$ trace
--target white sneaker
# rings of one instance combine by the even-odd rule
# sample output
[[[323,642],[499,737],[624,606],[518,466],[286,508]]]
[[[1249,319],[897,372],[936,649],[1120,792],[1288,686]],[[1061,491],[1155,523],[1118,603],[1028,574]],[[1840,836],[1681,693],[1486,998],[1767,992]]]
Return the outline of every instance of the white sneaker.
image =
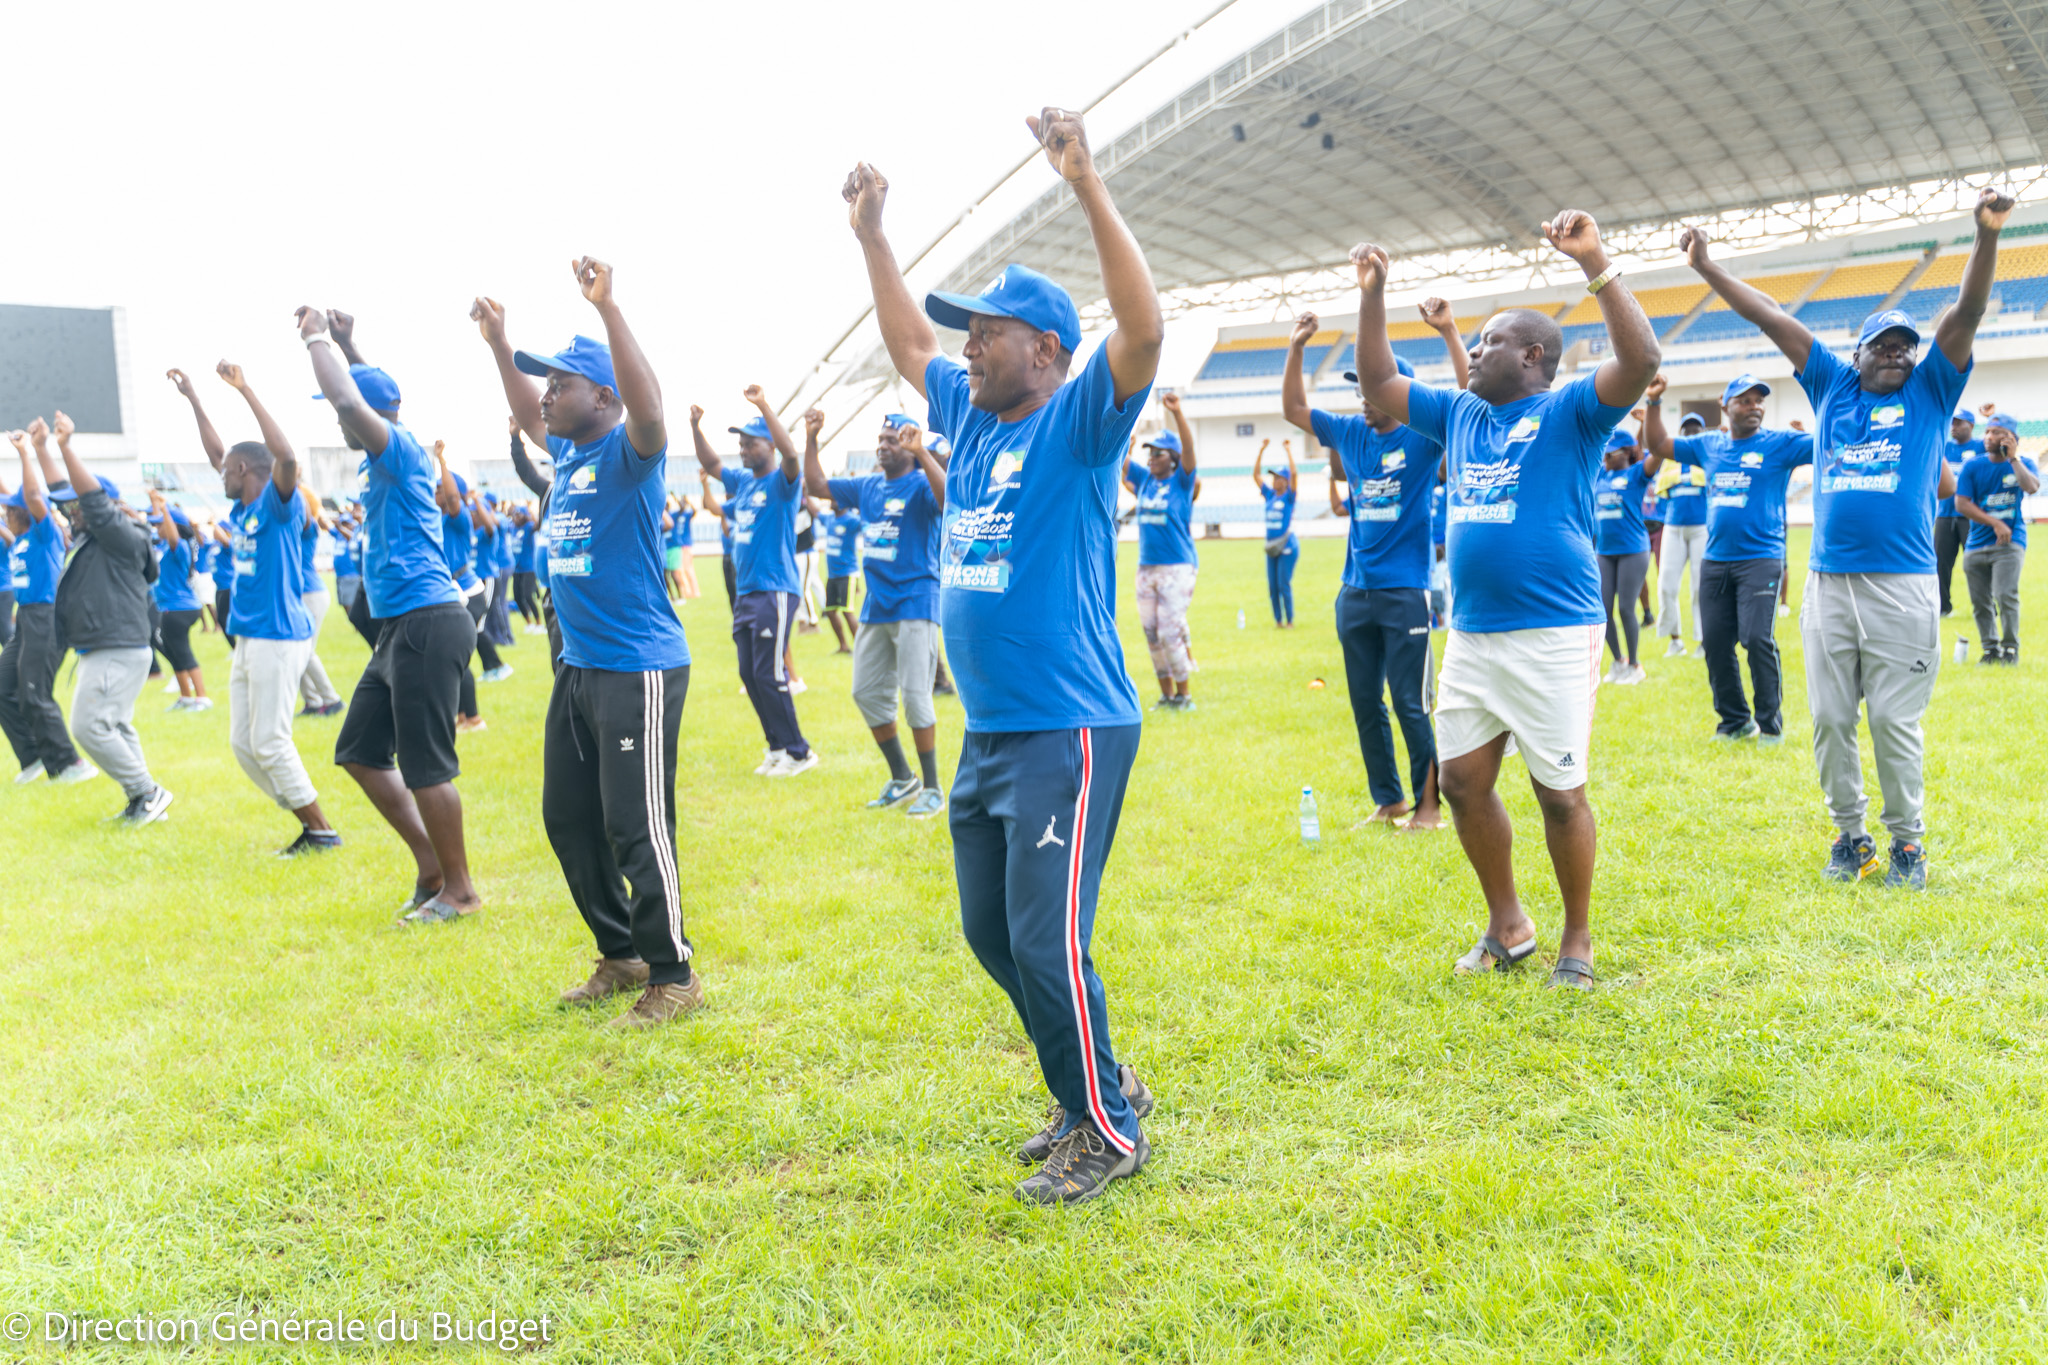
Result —
[[[1703,644],[1697,644],[1691,652],[1690,657],[1696,659],[1705,659],[1705,652]]]
[[[772,778],[791,777],[808,771],[819,764],[821,755],[813,748],[800,760],[792,759],[786,751],[782,753],[779,765],[769,770],[765,775]]]
[[[770,750],[765,753],[762,761],[753,771],[755,775],[762,776],[770,775],[772,771],[787,761],[787,755],[785,750]]]
[[[188,704],[186,709],[196,712],[201,712],[213,709],[214,705],[213,698],[200,696],[187,699]]]
[[[1622,662],[1618,661],[1612,665],[1607,673],[1600,681],[1604,684],[1618,684],[1622,681],[1626,666]]]
[[[1674,636],[1669,639],[1665,654],[1667,658],[1685,656],[1686,650],[1682,638]]]
[[[41,760],[36,760],[21,770],[13,780],[15,785],[27,785],[46,776],[45,766]]]
[[[1790,616],[1791,612],[1788,604],[1781,603],[1777,608],[1777,614],[1779,618],[1785,618]]]
[[[800,678],[792,678],[789,684],[789,690],[792,696],[800,695],[808,691],[808,684]]]
[[[1621,676],[1613,680],[1619,685],[1633,685],[1641,683],[1647,676],[1646,671],[1638,665],[1620,665]]]
[[[485,670],[480,676],[480,681],[489,682],[498,682],[510,677],[514,671],[511,665],[501,663],[499,666]]]
[[[69,785],[85,782],[99,775],[99,770],[83,759],[79,759],[73,764],[50,778],[51,783]]]

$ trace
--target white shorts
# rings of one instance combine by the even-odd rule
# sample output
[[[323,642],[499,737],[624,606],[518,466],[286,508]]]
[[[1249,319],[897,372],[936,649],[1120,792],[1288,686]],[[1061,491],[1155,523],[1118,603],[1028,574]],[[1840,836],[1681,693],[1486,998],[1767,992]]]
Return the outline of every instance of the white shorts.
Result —
[[[1507,753],[1521,752],[1532,778],[1549,790],[1570,790],[1584,785],[1604,632],[1598,624],[1483,633],[1449,632],[1437,693],[1435,720],[1439,761],[1446,762],[1481,748],[1503,733],[1510,735]]]

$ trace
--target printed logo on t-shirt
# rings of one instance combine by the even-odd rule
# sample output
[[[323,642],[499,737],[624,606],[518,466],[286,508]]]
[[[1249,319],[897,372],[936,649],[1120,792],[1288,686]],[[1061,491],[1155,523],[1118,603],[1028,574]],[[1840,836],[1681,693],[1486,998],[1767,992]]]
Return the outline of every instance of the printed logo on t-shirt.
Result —
[[[1610,475],[1607,479],[1607,488],[1601,489],[1596,496],[1596,520],[1621,520],[1625,517],[1624,497],[1630,476],[1625,472]]]
[[[1018,486],[1028,449],[1017,449],[998,454],[992,464],[988,486],[988,494],[995,494]]]
[[[1014,513],[991,505],[948,516],[940,575],[941,586],[975,591],[1006,592],[1009,585],[1011,565],[1006,561],[1012,547]]]
[[[1745,508],[1747,501],[1747,493],[1752,481],[1748,474],[1738,471],[1722,471],[1714,474],[1709,502],[1710,508]],[[1741,457],[1744,463],[1761,463],[1761,455],[1746,453]]]
[[[1163,526],[1169,524],[1170,519],[1169,506],[1170,490],[1168,485],[1162,482],[1150,483],[1139,495],[1137,502],[1137,521],[1138,525]]]
[[[1530,414],[1519,419],[1511,429],[1505,438],[1505,443],[1512,444],[1533,439],[1537,436],[1541,425],[1541,418]]]
[[[1516,497],[1519,487],[1520,466],[1518,459],[1503,459],[1487,463],[1465,463],[1462,468],[1458,487],[1451,497],[1447,520],[1452,524],[1477,523],[1508,524],[1516,518]],[[1534,418],[1525,418],[1515,426],[1516,431],[1528,426],[1528,436],[1534,436],[1538,424]],[[1528,439],[1511,434],[1510,440]]]
[[[1839,446],[1832,449],[1819,479],[1820,491],[1824,493],[1859,491],[1894,493],[1899,483],[1898,466],[1903,450],[1897,441],[1878,439]]]
[[[585,577],[593,572],[594,557],[591,550],[593,524],[588,515],[557,509],[551,505],[546,528],[548,550],[547,569],[550,577]]]
[[[1354,520],[1369,522],[1393,522],[1400,518],[1401,482],[1394,478],[1364,478],[1355,486],[1351,496],[1351,509]]]
[[[580,494],[592,491],[596,482],[597,472],[594,462],[579,466],[566,480],[568,492]]]

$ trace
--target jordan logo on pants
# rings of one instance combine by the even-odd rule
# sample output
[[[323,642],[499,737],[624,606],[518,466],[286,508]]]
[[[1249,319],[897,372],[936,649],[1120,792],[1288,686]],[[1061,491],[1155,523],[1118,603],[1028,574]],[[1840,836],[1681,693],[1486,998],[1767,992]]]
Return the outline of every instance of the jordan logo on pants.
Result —
[[[1057,817],[1049,817],[1047,828],[1041,838],[1034,847],[1042,848],[1049,844],[1065,847],[1065,842],[1054,833]]]

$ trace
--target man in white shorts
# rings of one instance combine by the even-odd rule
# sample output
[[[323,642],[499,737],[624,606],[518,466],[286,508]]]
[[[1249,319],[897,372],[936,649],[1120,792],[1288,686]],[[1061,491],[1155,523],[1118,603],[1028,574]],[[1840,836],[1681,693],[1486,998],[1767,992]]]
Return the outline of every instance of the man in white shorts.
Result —
[[[1531,774],[1566,917],[1550,985],[1587,989],[1593,981],[1589,906],[1598,835],[1585,789],[1593,700],[1598,681],[1604,619],[1593,542],[1593,480],[1608,436],[1655,376],[1661,353],[1648,319],[1612,269],[1591,216],[1568,209],[1543,227],[1548,240],[1584,270],[1608,331],[1612,354],[1593,372],[1552,389],[1563,348],[1559,325],[1544,313],[1512,309],[1489,318],[1471,352],[1470,380],[1464,391],[1429,387],[1399,374],[1385,325],[1386,252],[1366,243],[1352,251],[1362,294],[1356,370],[1365,400],[1446,448],[1452,613],[1436,708],[1440,788],[1488,905],[1488,927],[1455,969],[1471,974],[1517,965],[1535,953],[1536,928],[1519,901],[1512,866],[1513,826],[1495,789],[1503,756],[1518,746]]]

